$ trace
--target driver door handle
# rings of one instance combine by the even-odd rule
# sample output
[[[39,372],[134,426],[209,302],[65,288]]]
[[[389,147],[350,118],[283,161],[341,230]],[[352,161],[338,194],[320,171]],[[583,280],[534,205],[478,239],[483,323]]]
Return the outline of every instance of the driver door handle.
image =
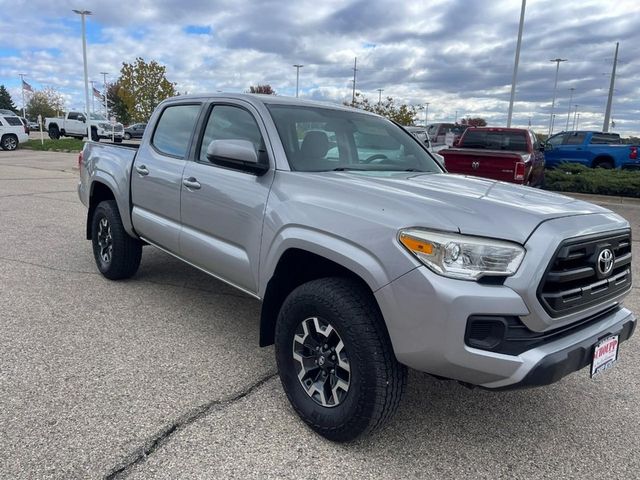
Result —
[[[135,167],[136,170],[138,174],[142,175],[140,176],[145,176],[149,174],[149,170],[147,169],[146,165],[142,164]]]
[[[188,178],[184,178],[183,181],[183,185],[188,188],[192,190],[198,190],[201,188],[201,184],[199,183],[195,177],[190,177]]]

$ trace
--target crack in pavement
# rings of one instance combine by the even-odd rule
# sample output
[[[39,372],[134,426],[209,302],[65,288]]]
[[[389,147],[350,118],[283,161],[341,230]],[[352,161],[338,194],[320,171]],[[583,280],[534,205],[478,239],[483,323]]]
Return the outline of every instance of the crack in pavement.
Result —
[[[113,480],[126,478],[134,466],[145,462],[147,458],[153,454],[170,439],[177,432],[192,424],[202,418],[213,412],[222,410],[232,405],[250,394],[272,379],[277,376],[277,372],[272,371],[267,374],[234,396],[219,400],[213,400],[204,404],[194,408],[185,414],[179,417],[173,422],[165,426],[154,435],[146,440],[143,445],[124,457],[121,462],[110,470],[102,477],[106,480]]]

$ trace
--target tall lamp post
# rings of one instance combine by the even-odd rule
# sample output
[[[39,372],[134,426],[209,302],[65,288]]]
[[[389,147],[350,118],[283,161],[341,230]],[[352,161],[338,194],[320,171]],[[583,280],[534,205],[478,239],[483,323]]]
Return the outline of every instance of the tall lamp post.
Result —
[[[301,68],[305,65],[299,64],[295,64],[293,65],[296,69],[296,98],[298,98],[299,94],[299,74],[300,68]]]
[[[425,129],[427,128],[428,122],[428,111],[430,103],[428,102],[424,105],[426,105],[425,110]]]
[[[89,92],[88,69],[87,61],[86,44],[86,22],[85,17],[92,14],[92,12],[87,10],[78,10],[74,9],[73,12],[81,16],[82,28],[83,61],[84,65],[84,73],[85,95],[85,110],[87,113],[87,120],[86,124],[87,130],[87,139],[91,141],[91,136],[90,123],[88,120],[90,119],[89,108]]]
[[[521,46],[525,12],[526,6],[526,0],[522,0],[518,35],[512,79],[510,98],[508,111],[507,126],[508,129],[511,126],[516,85],[517,73]]]
[[[573,86],[569,89],[570,91],[569,107],[568,111],[566,125],[565,131],[568,131],[569,121],[570,121],[571,105],[572,100],[575,89],[576,90]]]
[[[613,97],[615,81],[616,69],[618,60],[618,56],[619,42],[616,42],[616,45],[614,58],[611,76],[610,85],[607,102],[603,127],[603,132],[608,132],[610,125],[610,120],[611,112]]]
[[[384,90],[384,89],[379,88],[378,90],[377,88],[378,94],[379,92],[379,97],[378,106],[382,105],[381,104],[381,95]]]
[[[552,131],[552,127],[554,112],[555,103],[557,91],[557,87],[559,70],[559,66],[561,62],[567,61],[567,59],[556,58],[549,61],[556,62],[556,70],[553,95],[551,110],[551,113],[549,125],[549,130],[548,134],[551,135]]]

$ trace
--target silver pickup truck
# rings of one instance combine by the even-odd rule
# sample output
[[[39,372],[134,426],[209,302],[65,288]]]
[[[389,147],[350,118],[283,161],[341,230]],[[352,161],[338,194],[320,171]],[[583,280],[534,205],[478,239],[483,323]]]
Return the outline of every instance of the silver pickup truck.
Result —
[[[407,366],[468,385],[497,390],[550,384],[586,366],[596,376],[616,363],[620,344],[632,335],[637,319],[621,303],[631,288],[631,232],[628,222],[605,208],[563,196],[490,180],[449,174],[415,137],[395,124],[376,115],[344,107],[273,96],[222,94],[179,97],[164,101],[153,114],[138,150],[88,142],[80,156],[79,196],[88,209],[86,235],[91,241],[98,270],[113,281],[135,275],[144,245],[152,245],[262,301],[259,345],[273,345],[284,392],[301,418],[316,431],[331,440],[346,441],[379,428],[396,410],[405,386]]]

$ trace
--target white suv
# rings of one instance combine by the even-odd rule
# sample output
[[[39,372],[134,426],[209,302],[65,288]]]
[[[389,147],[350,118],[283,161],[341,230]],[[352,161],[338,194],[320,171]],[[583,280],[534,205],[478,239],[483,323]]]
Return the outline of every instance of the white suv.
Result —
[[[0,110],[0,147],[4,150],[15,150],[18,146],[19,143],[23,143],[28,141],[29,137],[27,129],[22,122],[20,118],[12,112],[7,110]]]

